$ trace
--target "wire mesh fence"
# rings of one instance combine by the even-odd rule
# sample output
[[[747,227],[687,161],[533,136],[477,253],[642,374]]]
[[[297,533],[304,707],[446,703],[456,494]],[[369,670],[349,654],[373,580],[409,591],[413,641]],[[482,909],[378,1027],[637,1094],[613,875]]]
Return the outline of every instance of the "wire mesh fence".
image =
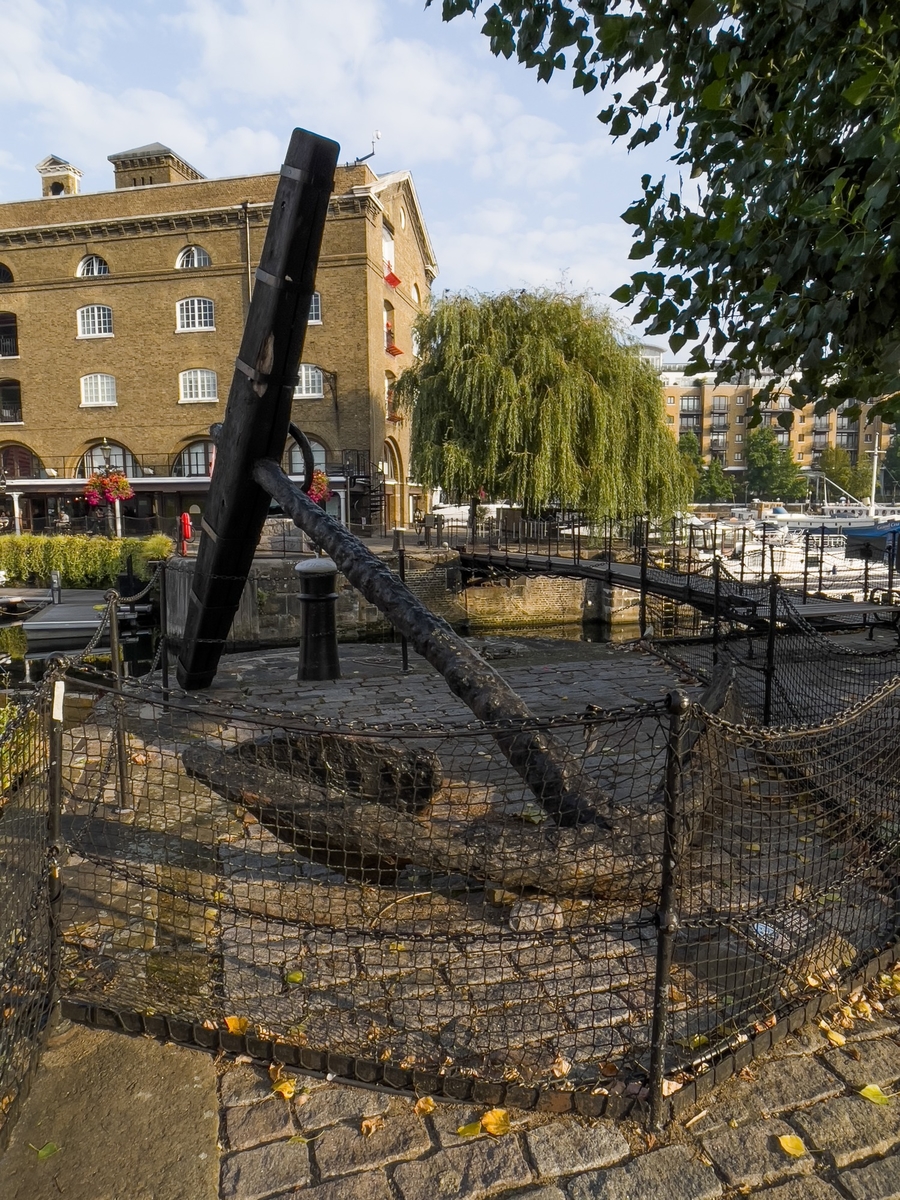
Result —
[[[442,721],[345,723],[179,694],[148,680],[125,680],[79,662],[60,665],[4,734],[3,874],[2,1087],[14,1098],[28,1079],[57,982],[67,1015],[100,1025],[269,1058],[348,1079],[465,1099],[615,1116],[651,1103],[655,1116],[729,1070],[765,1035],[814,1010],[895,943],[898,927],[895,860],[900,836],[897,726],[900,700],[896,655],[843,651],[779,607],[787,633],[778,634],[770,690],[789,728],[761,728],[758,714],[766,686],[764,637],[728,632],[667,643],[664,650],[688,677],[709,682],[703,697],[493,726]],[[583,823],[563,827],[534,781],[551,748],[591,802]],[[54,921],[53,788],[61,797],[63,905]],[[69,697],[65,732],[51,721],[48,697],[64,675]],[[62,740],[55,773],[52,734]]]
[[[56,936],[52,912],[54,860],[48,823],[50,814],[48,790],[47,689],[40,689],[29,705],[8,705],[2,711],[7,724],[0,735],[0,1147],[4,1146],[12,1121],[27,1091],[38,1057],[54,994],[56,971],[55,958]]]

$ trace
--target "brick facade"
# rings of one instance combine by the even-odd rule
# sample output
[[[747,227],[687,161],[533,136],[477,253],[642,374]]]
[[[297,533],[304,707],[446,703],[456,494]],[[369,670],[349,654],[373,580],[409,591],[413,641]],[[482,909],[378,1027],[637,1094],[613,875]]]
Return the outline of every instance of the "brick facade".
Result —
[[[155,145],[113,156],[117,190],[93,194],[65,193],[0,205],[0,312],[14,316],[16,345],[9,340],[10,316],[0,318],[0,379],[19,384],[20,410],[15,409],[15,387],[6,386],[0,440],[7,477],[28,475],[25,453],[8,451],[18,446],[36,456],[33,479],[17,479],[25,525],[50,525],[61,511],[78,512],[76,477],[85,452],[102,442],[125,448],[135,459],[133,515],[170,514],[192,498],[201,509],[208,480],[199,476],[178,482],[180,453],[192,443],[207,439],[209,425],[221,420],[278,177],[276,173],[207,181],[165,147]],[[385,381],[412,359],[412,322],[427,300],[437,269],[409,173],[399,172],[379,179],[363,164],[337,168],[316,283],[321,300],[321,324],[310,324],[303,359],[321,370],[323,396],[297,398],[293,419],[324,448],[333,486],[358,523],[384,507],[383,524],[407,523],[413,494],[407,482],[408,432],[405,423],[389,419]],[[176,320],[177,303],[193,296],[214,302],[214,328],[179,332]],[[194,369],[216,372],[219,399],[184,403],[179,390],[179,374]],[[115,377],[116,405],[84,406],[81,379],[96,373]],[[98,304],[112,310],[113,336],[80,336],[77,310]],[[209,266],[178,268],[179,255],[193,245],[209,256]],[[44,179],[77,181],[77,172],[53,158]],[[93,254],[107,263],[109,274],[79,275],[79,264]],[[394,257],[389,274],[384,263],[385,232],[393,237]],[[392,313],[390,336],[402,354],[386,351],[385,311]],[[353,496],[344,469],[347,451],[353,452]]]

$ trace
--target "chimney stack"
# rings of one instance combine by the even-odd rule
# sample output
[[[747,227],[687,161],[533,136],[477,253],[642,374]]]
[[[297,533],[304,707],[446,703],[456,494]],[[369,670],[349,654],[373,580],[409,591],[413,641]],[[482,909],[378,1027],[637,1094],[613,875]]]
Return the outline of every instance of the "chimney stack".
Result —
[[[46,198],[51,197],[75,195],[79,192],[82,172],[59,156],[50,155],[35,166],[42,178],[42,196]]]

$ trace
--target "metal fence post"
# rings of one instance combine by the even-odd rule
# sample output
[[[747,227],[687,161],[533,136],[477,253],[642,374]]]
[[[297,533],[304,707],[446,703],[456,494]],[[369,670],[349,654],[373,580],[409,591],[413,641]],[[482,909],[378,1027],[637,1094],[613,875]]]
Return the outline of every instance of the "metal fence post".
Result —
[[[713,646],[712,657],[714,665],[718,663],[719,656],[720,624],[720,597],[721,593],[720,578],[720,560],[717,555],[713,560],[712,566],[713,572]]]
[[[824,560],[825,538],[825,526],[822,525],[820,531],[819,561],[818,582],[818,590],[820,594],[823,589],[823,572]]]
[[[740,567],[740,582],[743,586],[744,580],[746,553],[746,549],[747,531],[745,526],[742,532],[742,543]]]
[[[406,582],[406,552],[405,547],[400,546],[398,552],[398,571],[399,577],[402,582]],[[402,634],[401,639],[401,657],[402,671],[405,673],[409,671],[408,640],[406,636]]]
[[[657,953],[651,1038],[649,1082],[651,1129],[660,1129],[664,1118],[664,1099],[663,1090],[669,1007],[669,981],[674,955],[675,937],[679,926],[676,912],[681,780],[684,726],[691,703],[682,692],[672,692],[668,697],[669,722],[664,799],[665,807],[665,824],[659,900],[656,914],[657,934]]]
[[[803,587],[802,585],[802,603],[806,605],[808,597],[808,582],[809,560],[810,530],[806,530],[804,534],[805,547],[804,554]]]
[[[643,639],[647,624],[647,582],[648,560],[648,549],[646,545],[641,547],[640,558],[640,604],[639,613],[640,635]]]
[[[893,591],[897,538],[897,533],[895,530],[890,536],[888,544],[888,586],[887,605],[893,604]]]
[[[765,576],[766,565],[767,531],[765,524],[763,524],[761,544],[761,556],[759,572],[759,579],[758,581],[761,585]]]
[[[167,577],[166,559],[162,559],[159,564],[160,641],[161,645],[160,654],[161,676],[164,702],[168,700],[169,692],[169,653],[168,620]]]
[[[63,720],[64,715],[65,681],[61,677],[53,680],[49,729],[49,763],[48,860],[48,882],[51,960],[51,986],[55,989],[58,982],[60,949],[59,922],[62,894],[62,881],[60,867],[62,852],[61,818],[62,796]]]
[[[775,670],[775,644],[777,625],[777,614],[779,587],[777,575],[772,575],[769,588],[769,622],[764,676],[765,682],[763,717],[763,724],[767,725],[771,724],[772,695]]]
[[[114,694],[115,722],[115,735],[117,759],[117,791],[120,809],[126,810],[131,807],[128,801],[128,761],[125,735],[122,690],[123,668],[120,643],[118,615],[119,594],[115,591],[110,591],[106,596],[109,606],[110,653],[113,673],[115,677]]]

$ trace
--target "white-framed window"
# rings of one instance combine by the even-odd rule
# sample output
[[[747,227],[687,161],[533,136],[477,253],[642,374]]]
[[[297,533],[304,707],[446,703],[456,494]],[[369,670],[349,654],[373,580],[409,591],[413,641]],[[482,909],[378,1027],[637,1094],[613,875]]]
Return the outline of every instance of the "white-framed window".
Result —
[[[218,401],[217,386],[217,375],[215,371],[207,369],[190,369],[180,373],[179,378],[179,403],[193,403],[214,402]]]
[[[667,396],[666,401],[667,405],[675,405],[675,396]]]
[[[292,438],[289,445],[288,460],[288,474],[302,477],[304,473],[304,466],[302,452]],[[326,464],[327,452],[325,446],[307,435],[313,456],[315,469],[326,471]]]
[[[78,338],[86,338],[109,337],[113,336],[113,316],[111,307],[103,305],[92,305],[83,307],[77,310]]]
[[[299,367],[297,384],[295,385],[294,394],[294,399],[307,398],[324,398],[323,373],[321,369],[312,364],[302,363]]]
[[[864,441],[867,443],[871,443],[873,440],[873,435],[871,434],[865,434],[864,437]]]
[[[321,297],[319,292],[314,292],[311,298],[308,322],[310,324],[322,324],[322,319]]]
[[[666,423],[670,425],[674,425],[675,419],[673,415],[666,414]]]
[[[177,331],[189,331],[205,329],[215,329],[214,303],[210,299],[198,297],[192,297],[177,302]]]
[[[192,269],[208,267],[211,265],[211,259],[207,251],[199,246],[187,246],[180,252],[176,261],[176,269]]]
[[[738,405],[745,405],[745,397],[740,395],[735,398],[735,403]]]
[[[418,305],[421,301],[421,294],[418,285],[414,282],[411,287],[411,295],[414,303]]]
[[[804,456],[804,452],[797,452],[796,457],[797,460],[803,460]]]
[[[744,424],[744,415],[740,414],[735,417],[735,424]]]
[[[214,443],[209,440],[198,440],[186,446],[178,456],[173,465],[172,470],[173,475],[177,477],[206,477],[211,475],[215,457],[215,450]]]
[[[117,405],[115,376],[97,373],[81,377],[81,407],[108,406],[113,406]]]
[[[79,264],[76,274],[80,277],[89,277],[109,275],[109,268],[105,259],[97,255],[88,255],[83,258]]]
[[[734,438],[735,443],[742,443],[743,439],[743,438],[742,434],[736,434]]]
[[[743,456],[741,452],[736,452],[733,456],[735,462],[743,461]]]

